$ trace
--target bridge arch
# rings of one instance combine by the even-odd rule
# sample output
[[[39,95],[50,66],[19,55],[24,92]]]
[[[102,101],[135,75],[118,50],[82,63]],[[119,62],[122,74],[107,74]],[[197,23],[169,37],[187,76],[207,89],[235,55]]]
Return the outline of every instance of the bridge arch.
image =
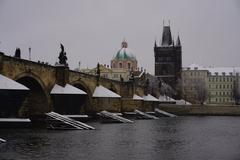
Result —
[[[23,103],[19,111],[19,115],[23,117],[28,117],[41,114],[47,112],[51,111],[50,110],[51,99],[47,90],[43,82],[38,76],[33,73],[21,73],[14,78],[14,80],[24,85],[30,89],[29,93]]]
[[[76,87],[86,92],[88,94],[86,95],[81,96],[80,100],[81,102],[79,107],[81,107],[81,111],[87,113],[91,112],[92,110],[92,94],[93,94],[91,90],[83,81],[79,80],[72,82],[71,84]]]

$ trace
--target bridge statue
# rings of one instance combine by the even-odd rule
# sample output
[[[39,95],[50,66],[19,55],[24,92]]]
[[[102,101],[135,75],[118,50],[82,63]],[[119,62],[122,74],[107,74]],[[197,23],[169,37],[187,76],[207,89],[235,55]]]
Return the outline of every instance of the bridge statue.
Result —
[[[66,51],[65,53],[64,48],[65,47],[61,44],[60,43],[61,47],[61,52],[59,54],[59,58],[58,56],[59,60],[59,63],[64,65],[67,66],[68,65],[66,61],[67,61]]]

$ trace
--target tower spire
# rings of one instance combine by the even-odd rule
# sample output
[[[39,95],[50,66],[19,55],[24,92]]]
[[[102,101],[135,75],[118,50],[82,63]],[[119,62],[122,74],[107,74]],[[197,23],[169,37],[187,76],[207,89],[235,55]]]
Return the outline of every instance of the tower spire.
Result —
[[[181,46],[181,43],[179,35],[178,36],[176,42],[176,46]]]
[[[174,42],[174,36],[172,36],[172,45],[174,46],[175,45]]]
[[[170,26],[163,26],[162,41],[162,46],[168,46],[172,45],[172,37],[171,33]]]
[[[154,47],[157,47],[156,39],[155,37]]]

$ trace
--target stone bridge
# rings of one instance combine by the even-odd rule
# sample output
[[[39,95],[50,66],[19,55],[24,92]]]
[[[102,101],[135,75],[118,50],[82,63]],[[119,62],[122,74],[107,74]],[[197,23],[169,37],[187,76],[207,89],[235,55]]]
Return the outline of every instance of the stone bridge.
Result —
[[[75,113],[70,113],[68,114],[81,113],[94,113],[103,110],[115,111],[116,112],[131,111],[137,108],[143,110],[150,110],[151,106],[147,102],[139,101],[134,101],[132,98],[134,93],[143,96],[145,90],[140,85],[136,85],[136,83],[130,81],[126,82],[117,81],[104,78],[100,78],[99,84],[121,95],[121,99],[107,98],[93,98],[92,95],[97,85],[97,78],[95,75],[91,75],[71,70],[67,67],[63,66],[53,66],[46,64],[17,58],[13,57],[7,56],[0,52],[0,74],[10,78],[24,85],[30,89],[30,90],[26,98],[23,102],[19,110],[21,116],[26,116],[45,113],[52,110],[56,110],[53,96],[50,93],[54,85],[57,84],[63,86],[68,83],[80,89],[84,90],[87,94],[87,95],[75,98],[73,95],[69,97],[62,97],[60,98],[63,102],[65,98],[68,103],[63,103],[65,108],[74,108]],[[74,100],[80,101],[78,103],[74,103]]]

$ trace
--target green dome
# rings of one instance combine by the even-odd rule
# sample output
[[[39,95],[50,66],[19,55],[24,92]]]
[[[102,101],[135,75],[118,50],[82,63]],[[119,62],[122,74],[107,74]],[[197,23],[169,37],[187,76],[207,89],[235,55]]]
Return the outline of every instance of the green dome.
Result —
[[[114,59],[119,60],[136,60],[136,58],[132,52],[127,48],[127,42],[123,41],[122,44],[122,48],[119,50],[114,58]]]

